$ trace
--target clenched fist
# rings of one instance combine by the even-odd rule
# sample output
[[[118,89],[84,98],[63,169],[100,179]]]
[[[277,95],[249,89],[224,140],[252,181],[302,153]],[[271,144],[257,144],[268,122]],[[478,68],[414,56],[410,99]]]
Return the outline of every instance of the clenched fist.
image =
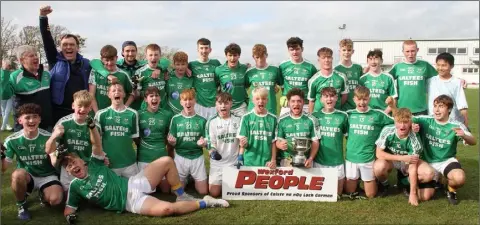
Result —
[[[51,7],[52,6],[47,6],[49,5],[45,6],[44,6],[40,8],[40,16],[46,16],[54,11],[53,10]]]

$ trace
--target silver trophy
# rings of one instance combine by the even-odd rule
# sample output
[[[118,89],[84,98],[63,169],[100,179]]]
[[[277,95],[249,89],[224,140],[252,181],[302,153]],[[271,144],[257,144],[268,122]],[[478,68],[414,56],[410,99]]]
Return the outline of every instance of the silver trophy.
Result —
[[[304,167],[306,159],[305,153],[311,149],[311,139],[306,138],[294,137],[296,138],[292,138],[294,155],[292,157],[292,166],[297,167]]]

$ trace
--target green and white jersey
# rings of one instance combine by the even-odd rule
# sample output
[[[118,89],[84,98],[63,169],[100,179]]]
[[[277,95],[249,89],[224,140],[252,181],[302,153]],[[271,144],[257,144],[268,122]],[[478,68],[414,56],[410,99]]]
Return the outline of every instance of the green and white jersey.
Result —
[[[90,130],[85,122],[83,123],[78,123],[75,118],[75,114],[73,113],[60,119],[55,126],[59,125],[61,124],[64,128],[64,133],[62,137],[56,140],[58,145],[63,143],[68,150],[68,152],[75,153],[83,160],[87,162],[90,158],[92,153],[92,146],[90,136]],[[100,124],[96,123],[97,128],[100,128]]]
[[[152,73],[153,73],[155,69],[149,68],[151,67],[147,64],[142,67],[136,71],[135,75],[138,75],[141,79],[139,83],[138,84],[138,89],[140,92],[140,99],[136,100],[135,101],[135,102],[139,101],[140,105],[139,109],[146,109],[147,104],[144,101],[144,96],[145,92],[148,87],[156,87],[159,89],[160,101],[160,108],[165,108],[166,104],[166,93],[165,86],[166,88],[166,83],[163,70],[157,78],[152,78]]]
[[[52,134],[42,129],[38,128],[37,136],[32,139],[26,137],[23,130],[21,130],[12,134],[5,139],[4,146],[6,149],[5,153],[7,162],[12,162],[14,158],[16,158],[17,164],[17,168],[21,168],[24,169],[33,176],[38,177],[44,177],[54,175],[56,171],[54,167],[51,164],[49,155],[45,151],[45,144]]]
[[[397,92],[396,85],[393,78],[389,73],[382,73],[375,75],[371,73],[366,73],[365,75],[361,76],[359,81],[360,85],[367,87],[370,91],[370,99],[369,106],[374,109],[384,110],[389,106],[385,102],[388,96],[392,96],[393,98],[397,98]]]
[[[160,109],[155,112],[151,112],[147,110],[143,110],[139,111],[140,145],[138,151],[138,162],[144,162],[149,163],[161,157],[168,155],[166,148],[166,141],[168,133],[169,126],[173,115],[169,110]]]
[[[353,100],[355,87],[356,88],[358,86],[360,77],[361,77],[363,73],[363,69],[361,65],[355,63],[351,63],[353,64],[349,66],[346,66],[342,64],[339,64],[333,69],[345,75],[347,79],[348,98],[347,101],[342,107],[343,110],[348,110],[355,109],[356,105]]]
[[[246,74],[246,78],[247,88],[251,87],[252,92],[250,96],[253,96],[253,91],[255,87],[260,86],[265,87],[268,91],[268,101],[266,107],[268,111],[273,114],[276,114],[277,110],[276,94],[275,89],[276,84],[282,85],[281,77],[280,76],[278,67],[272,66],[268,66],[262,69],[254,67],[247,70]],[[248,112],[254,108],[254,105],[251,97],[248,104]]]
[[[315,74],[308,82],[308,100],[315,101],[314,108],[313,112],[318,112],[323,108],[323,104],[321,102],[321,92],[323,88],[328,87],[334,87],[336,90],[338,98],[334,108],[341,109],[341,99],[343,94],[348,94],[347,81],[345,75],[337,71],[333,70],[331,74],[324,76],[320,71]]]
[[[92,69],[89,79],[89,84],[96,85],[95,97],[97,104],[99,110],[103,109],[111,105],[111,101],[108,96],[108,88],[110,84],[107,78],[99,73]],[[132,92],[132,82],[127,72],[126,72],[118,68],[117,67],[117,71],[112,74],[113,76],[117,77],[118,81],[124,88],[125,94],[124,102],[126,102]]]
[[[114,169],[128,167],[136,162],[136,153],[133,147],[133,138],[139,138],[139,123],[137,111],[127,107],[119,112],[111,107],[108,107],[97,112],[95,119],[99,122],[102,135],[102,147],[110,162],[110,168]]]
[[[79,206],[82,199],[92,202],[105,209],[120,212],[124,211],[126,206],[128,187],[128,178],[121,177],[117,175],[110,169],[104,165],[104,157],[100,156],[92,155],[88,163],[88,175],[83,179],[76,178],[71,181],[68,192],[66,206],[76,210]]]
[[[192,116],[185,116],[181,113],[174,116],[171,120],[169,130],[169,134],[176,138],[175,152],[179,155],[185,158],[190,159],[196,159],[202,156],[203,152],[202,147],[197,145],[197,141],[202,137],[206,138],[205,130],[206,124],[206,119],[196,114]]]
[[[283,82],[283,91],[282,96],[286,96],[289,91],[294,88],[300,88],[305,94],[304,99],[307,99],[308,87],[308,82],[314,75],[318,71],[316,67],[308,60],[304,59],[301,63],[295,63],[290,60],[285,61],[280,64],[279,67],[281,79]]]
[[[389,125],[384,127],[379,137],[375,143],[377,147],[382,149],[386,152],[395,155],[420,155],[423,150],[421,139],[419,134],[414,132],[410,131],[407,137],[403,138],[399,138],[397,134],[397,130],[394,125]]]
[[[289,158],[294,155],[293,146],[293,138],[307,138],[313,141],[318,141],[321,137],[318,128],[318,120],[312,116],[304,114],[297,118],[293,117],[290,112],[283,114],[279,119],[276,134],[276,140],[282,139],[287,140],[288,144],[288,148],[286,151],[278,150],[280,158],[284,159]],[[305,155],[308,159],[309,153]]]
[[[365,112],[360,112],[356,109],[347,111],[349,124],[348,137],[346,147],[346,160],[355,163],[367,163],[373,161],[375,158],[375,152],[376,150],[375,143],[384,126],[395,123],[394,122],[393,118],[384,113],[382,110],[373,109],[369,109]]]
[[[437,75],[438,74],[436,70],[432,65],[425,61],[421,60],[417,60],[416,62],[412,63],[402,62],[395,64],[389,72],[397,82],[398,92],[398,103],[397,107],[402,108],[406,108],[410,109],[412,113],[416,113],[425,111],[428,109],[427,98],[427,80]],[[412,96],[416,96],[413,99]]]
[[[232,109],[236,109],[246,102],[248,97],[246,87],[247,86],[246,81],[246,76],[247,66],[239,62],[235,68],[230,68],[226,62],[224,65],[218,66],[215,70],[215,75],[220,84],[221,90],[223,92],[227,92],[232,95],[233,104]]]
[[[320,146],[317,155],[314,160],[317,163],[327,166],[335,166],[340,165],[344,163],[343,142],[344,136],[346,136],[348,132],[348,117],[347,113],[339,110],[335,110],[332,112],[328,113],[321,111],[312,114],[318,119],[320,133],[322,138],[320,142]]]
[[[455,157],[457,152],[457,143],[463,140],[461,137],[457,136],[455,131],[452,129],[462,129],[466,135],[471,136],[472,135],[465,126],[461,123],[457,121],[450,119],[445,123],[441,123],[435,120],[434,116],[417,116],[413,118],[413,122],[419,124],[421,128],[420,132],[424,145],[423,157],[426,162],[430,163],[441,162],[445,161],[450,158]]]
[[[169,108],[174,113],[172,114],[177,114],[181,112],[183,110],[183,106],[180,103],[180,95],[183,90],[193,88],[193,82],[194,82],[193,78],[187,77],[186,75],[182,77],[178,77],[175,73],[175,71],[171,71],[169,75],[170,77],[167,83],[166,91],[167,95],[167,104]]]
[[[188,64],[189,68],[192,72],[192,76],[194,80],[194,86],[197,93],[196,96],[197,103],[205,107],[215,107],[216,96],[217,92],[217,84],[218,82],[215,77],[215,71],[216,67],[220,66],[222,64],[216,59],[209,59],[208,61],[203,63],[198,60],[193,61]]]
[[[241,118],[240,127],[237,134],[237,138],[246,137],[248,142],[243,154],[245,166],[255,166],[264,167],[271,159],[271,149],[276,136],[275,132],[277,125],[277,118],[274,114],[268,113],[264,115],[257,115],[253,109]]]
[[[218,161],[216,160],[210,160],[210,166],[218,168],[226,166],[231,166],[235,164],[237,160],[239,147],[239,142],[236,135],[240,126],[240,122],[241,118],[231,114],[228,119],[224,119],[217,115],[216,115],[211,118],[207,121],[206,130],[207,139],[208,143],[208,149],[216,148],[219,153],[222,157],[222,159]]]

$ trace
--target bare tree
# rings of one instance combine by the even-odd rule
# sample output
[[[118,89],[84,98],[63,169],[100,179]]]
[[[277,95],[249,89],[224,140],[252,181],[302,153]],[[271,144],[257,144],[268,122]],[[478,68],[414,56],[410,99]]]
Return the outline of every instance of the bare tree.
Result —
[[[177,48],[172,48],[168,46],[161,46],[161,57],[164,57],[170,59],[168,60],[173,60],[173,55],[177,52],[178,52],[179,49]]]
[[[17,25],[11,23],[11,20],[7,21],[2,16],[1,19],[1,32],[0,55],[0,59],[9,58],[12,62],[14,59],[14,55],[15,55],[13,51],[16,45],[16,39]]]
[[[24,26],[18,35],[18,45],[30,45],[36,48],[39,54],[41,62],[46,62],[46,55],[44,49],[44,45],[42,40],[39,26]],[[50,31],[55,44],[58,49],[60,44],[61,37],[66,34],[71,33],[67,28],[60,25],[56,25],[50,24]],[[80,42],[79,47],[80,50],[85,47],[86,38],[81,37],[80,35],[76,34]]]
[[[146,58],[145,51],[146,45],[143,45],[137,48],[137,53],[136,60],[141,61],[141,60],[145,60]]]

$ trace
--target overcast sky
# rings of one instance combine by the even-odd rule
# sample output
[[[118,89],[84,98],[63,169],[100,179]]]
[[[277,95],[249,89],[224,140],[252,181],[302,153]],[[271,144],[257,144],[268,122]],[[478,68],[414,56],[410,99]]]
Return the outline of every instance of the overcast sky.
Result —
[[[197,59],[196,42],[201,36],[211,40],[213,51],[210,57],[224,60],[223,48],[233,41],[242,47],[241,62],[253,62],[250,51],[255,43],[262,43],[267,46],[269,54],[269,62],[276,64],[288,58],[286,41],[289,37],[298,36],[304,40],[304,58],[316,62],[316,51],[322,47],[329,47],[338,52],[338,42],[343,36],[355,39],[402,39],[455,38],[479,38],[479,2],[442,2],[438,1],[422,2],[395,2],[391,1],[377,2],[256,2],[99,2],[7,2],[1,1],[1,15],[21,27],[27,25],[38,25],[39,8],[44,5],[51,5],[54,11],[49,16],[50,23],[64,26],[73,32],[87,38],[86,49],[81,50],[87,58],[98,58],[101,47],[107,44],[112,44],[120,50],[122,42],[126,40],[134,40],[139,46],[151,43],[178,48],[188,53],[190,60]],[[346,30],[342,32],[337,28],[346,23]]]

